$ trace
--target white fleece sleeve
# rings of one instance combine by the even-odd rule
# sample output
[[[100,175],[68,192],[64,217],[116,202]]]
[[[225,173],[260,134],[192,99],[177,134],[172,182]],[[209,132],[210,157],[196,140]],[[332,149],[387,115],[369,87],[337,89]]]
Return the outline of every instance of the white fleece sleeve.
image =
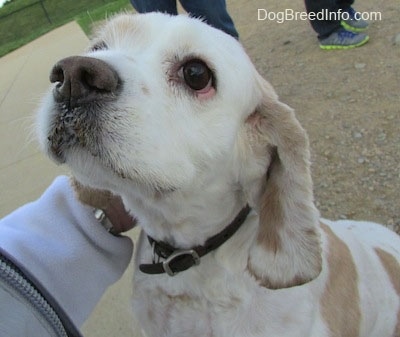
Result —
[[[93,214],[92,208],[83,205],[76,199],[67,177],[58,177],[39,199],[18,209],[0,221],[0,247],[8,253],[35,277],[58,302],[72,320],[75,325],[80,327],[90,314],[106,289],[120,278],[131,259],[133,247],[132,241],[127,237],[116,237],[110,234],[98,223]]]

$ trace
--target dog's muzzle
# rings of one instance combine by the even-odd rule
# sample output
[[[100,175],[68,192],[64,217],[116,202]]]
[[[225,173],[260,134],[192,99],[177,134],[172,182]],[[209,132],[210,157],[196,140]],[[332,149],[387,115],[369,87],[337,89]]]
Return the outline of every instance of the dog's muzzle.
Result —
[[[51,69],[50,81],[55,84],[53,91],[53,97],[56,108],[56,112],[48,137],[50,151],[57,161],[64,162],[63,154],[65,150],[75,145],[86,146],[90,143],[95,145],[95,140],[96,134],[95,129],[99,128],[99,112],[106,103],[112,101],[116,100],[121,86],[121,81],[116,71],[104,61],[95,58],[78,56],[72,56],[61,60]],[[94,155],[95,150],[89,149]]]

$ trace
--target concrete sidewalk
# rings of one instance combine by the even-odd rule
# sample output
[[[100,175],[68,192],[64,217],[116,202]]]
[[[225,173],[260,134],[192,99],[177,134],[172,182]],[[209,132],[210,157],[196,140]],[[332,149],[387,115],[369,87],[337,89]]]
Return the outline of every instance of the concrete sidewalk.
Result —
[[[56,61],[64,57],[81,53],[88,44],[88,39],[76,23],[72,22],[49,33],[0,59],[0,132],[1,136],[0,149],[0,218],[21,205],[37,198],[57,175],[67,173],[65,168],[56,166],[39,151],[35,137],[34,121],[35,111],[43,94],[50,87],[48,77],[51,68]],[[130,307],[132,266],[130,267],[121,280],[108,290],[92,315],[85,324],[82,330],[85,337],[138,336],[131,325],[131,318]],[[132,238],[136,236],[138,232],[133,231]]]
[[[46,158],[39,151],[35,137],[34,121],[35,111],[42,95],[49,87],[49,73],[53,64],[62,57],[81,52],[88,43],[88,39],[78,25],[73,22],[51,32],[12,53],[0,58],[0,132],[1,136],[0,151],[0,184],[1,188],[0,209],[0,216],[3,216],[20,205],[37,197],[49,184],[55,176],[63,172],[62,168],[57,167]]]

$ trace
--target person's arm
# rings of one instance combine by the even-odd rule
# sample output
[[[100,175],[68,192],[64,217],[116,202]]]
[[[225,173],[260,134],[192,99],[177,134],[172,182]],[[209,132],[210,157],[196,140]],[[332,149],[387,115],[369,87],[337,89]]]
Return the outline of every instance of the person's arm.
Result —
[[[93,207],[87,206],[78,201],[67,177],[58,177],[39,199],[18,209],[0,221],[0,253],[3,252],[24,270],[32,275],[65,312],[76,326],[80,327],[90,314],[106,289],[121,277],[131,259],[133,244],[131,240],[127,237],[111,235],[98,221],[95,216]],[[6,306],[4,302],[0,306]]]

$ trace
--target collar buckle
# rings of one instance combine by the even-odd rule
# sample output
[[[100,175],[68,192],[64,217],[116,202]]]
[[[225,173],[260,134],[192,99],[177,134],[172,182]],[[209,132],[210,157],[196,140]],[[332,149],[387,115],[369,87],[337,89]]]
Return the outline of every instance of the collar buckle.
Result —
[[[162,263],[164,271],[170,276],[174,276],[181,271],[188,269],[193,266],[200,264],[200,257],[198,253],[193,249],[189,249],[187,250],[176,250]],[[174,263],[179,264],[180,268],[175,269],[170,267],[173,267]]]

